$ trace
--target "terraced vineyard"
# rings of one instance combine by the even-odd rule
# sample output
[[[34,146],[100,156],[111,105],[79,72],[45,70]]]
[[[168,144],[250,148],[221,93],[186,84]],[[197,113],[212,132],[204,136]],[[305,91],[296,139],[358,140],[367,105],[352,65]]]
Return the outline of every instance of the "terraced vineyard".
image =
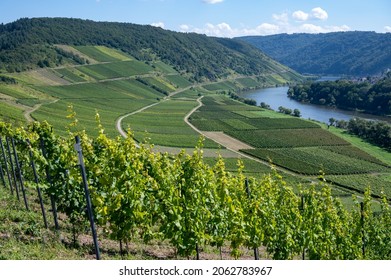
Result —
[[[223,95],[211,95],[203,98],[204,106],[191,116],[191,123],[203,131],[221,131],[255,148],[241,151],[251,156],[267,162],[269,161],[278,166],[295,173],[310,176],[316,176],[324,171],[328,180],[349,189],[361,192],[370,184],[375,195],[380,196],[382,190],[391,198],[391,189],[385,184],[386,180],[376,179],[382,176],[389,176],[391,171],[389,163],[384,162],[353,146],[345,140],[322,128],[316,123],[266,110],[238,103]],[[357,183],[349,182],[348,178],[355,179]]]
[[[151,107],[140,113],[127,117],[124,122],[124,127],[130,127],[134,132],[135,139],[142,143],[146,138],[150,144],[151,143],[158,145],[178,147],[184,147],[191,148],[195,147],[199,139],[200,135],[193,130],[184,122],[184,118],[191,109],[197,106],[197,102],[194,100],[185,100],[177,99],[175,100],[169,100],[162,102],[155,106]],[[208,139],[204,143],[205,148],[219,148],[219,145]]]
[[[140,61],[120,51],[100,46],[82,46],[74,47],[66,46],[67,50],[76,52],[88,61],[90,65],[70,66],[18,73],[8,75],[21,82],[15,85],[1,84],[1,91],[7,99],[6,103],[0,102],[2,119],[15,123],[24,123],[23,113],[30,110],[33,118],[39,120],[48,120],[61,135],[65,135],[71,120],[66,117],[68,108],[71,104],[78,120],[77,129],[84,129],[95,137],[97,132],[95,118],[96,110],[100,115],[102,124],[110,137],[119,135],[114,124],[119,117],[143,109],[137,113],[124,118],[122,125],[123,129],[131,128],[137,141],[147,141],[156,145],[171,147],[190,148],[195,147],[200,135],[184,122],[184,118],[197,104],[196,99],[203,95],[203,106],[189,117],[190,122],[202,131],[220,131],[245,143],[254,148],[241,151],[252,157],[265,162],[271,161],[283,169],[301,175],[315,177],[322,170],[330,181],[347,188],[362,191],[367,184],[373,184],[374,193],[378,196],[387,182],[386,178],[390,173],[389,162],[384,162],[366,153],[324,129],[315,123],[247,105],[232,99],[223,94],[213,94],[213,92],[228,92],[248,89],[280,82],[281,78],[274,75],[255,77],[243,77],[206,84],[192,84],[186,77],[168,65],[158,60],[146,62]],[[250,162],[259,166],[260,164],[246,159],[246,172],[252,176],[259,176],[266,173],[269,167],[254,168]],[[203,147],[217,150],[225,148],[210,139],[206,139]],[[289,176],[284,172],[284,177],[293,181],[301,177]],[[235,166],[237,159],[234,158],[228,161]],[[354,179],[356,183],[350,183],[348,178]],[[390,191],[386,188],[385,192],[389,195]]]

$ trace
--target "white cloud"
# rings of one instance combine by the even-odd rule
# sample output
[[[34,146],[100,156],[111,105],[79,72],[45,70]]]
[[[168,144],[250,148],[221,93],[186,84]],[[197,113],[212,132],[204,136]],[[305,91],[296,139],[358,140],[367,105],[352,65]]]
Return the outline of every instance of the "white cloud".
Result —
[[[307,13],[303,11],[299,10],[296,11],[292,13],[292,18],[297,21],[306,21],[310,19],[319,20],[324,20],[328,19],[328,13],[323,9],[319,7],[315,7],[317,8],[313,8],[310,13]]]
[[[225,0],[203,0],[204,3],[209,4],[214,4],[221,3]]]
[[[275,34],[279,32],[280,31],[280,27],[278,25],[267,23],[262,23],[261,25],[257,26],[255,30],[257,35],[266,35]]]
[[[219,24],[215,25],[210,23],[208,23],[202,28],[190,28],[192,29],[187,31],[189,31],[209,35],[207,36],[226,37],[232,37],[236,36],[235,33],[229,25],[229,24],[223,22]]]
[[[350,27],[346,25],[338,26],[322,26],[311,24],[302,24],[302,25],[298,27],[298,28],[295,32],[314,33],[322,33],[333,32],[344,31],[348,31],[351,29]]]
[[[290,34],[295,33],[322,33],[344,31],[348,31],[352,29],[347,25],[335,26],[323,26],[307,23],[299,25],[284,24],[276,23],[263,23],[255,27],[250,28],[246,27],[240,28],[235,28],[231,27],[228,23],[222,22],[223,23],[215,24],[208,23],[202,28],[193,27],[185,24],[179,26],[181,32],[193,32],[203,34],[210,36],[219,37],[227,37],[229,38],[242,36],[261,35],[269,35],[281,33],[286,33]],[[391,32],[391,29],[387,32]]]
[[[193,32],[198,33],[205,34],[209,36],[222,37],[229,37],[229,38],[248,35],[269,35],[279,33],[283,31],[279,25],[268,23],[263,23],[253,28],[232,28],[228,23],[222,22],[223,23],[215,24],[208,23],[202,28],[198,28],[189,26],[185,24],[179,26],[181,32]]]
[[[325,20],[328,18],[328,13],[323,9],[319,7],[315,7],[317,8],[313,8],[311,11],[310,17],[314,19]]]
[[[275,21],[280,22],[288,22],[289,20],[288,13],[284,12],[285,13],[277,14],[273,14],[272,16]]]
[[[180,26],[180,30],[183,32],[188,32],[190,30],[190,26],[186,25],[187,24],[183,24],[181,25]]]
[[[157,27],[164,28],[164,26],[165,26],[163,22],[159,22],[155,23],[152,23],[151,26]]]
[[[385,32],[391,32],[391,26],[385,26],[384,28]]]
[[[299,27],[299,29],[300,31],[306,33],[321,33],[323,32],[323,28],[320,26],[319,26],[312,24],[304,24]]]
[[[300,10],[293,12],[292,15],[293,19],[297,20],[298,21],[304,21],[308,20],[309,16],[309,14],[304,12]]]
[[[316,7],[309,12],[298,10],[292,13],[286,11],[279,14],[272,14],[272,20],[269,22],[263,22],[256,26],[248,26],[242,25],[238,27],[232,27],[228,22],[223,22],[216,24],[208,23],[203,27],[196,27],[183,24],[179,26],[179,30],[183,32],[192,32],[204,34],[209,36],[224,37],[234,37],[250,35],[268,35],[282,33],[286,33],[290,34],[295,33],[322,33],[342,31],[347,31],[352,29],[346,25],[336,26],[320,24],[320,22],[328,19],[328,15],[326,11],[320,7]],[[383,27],[387,32],[391,32],[391,26]],[[209,3],[214,2],[217,0],[210,0]]]

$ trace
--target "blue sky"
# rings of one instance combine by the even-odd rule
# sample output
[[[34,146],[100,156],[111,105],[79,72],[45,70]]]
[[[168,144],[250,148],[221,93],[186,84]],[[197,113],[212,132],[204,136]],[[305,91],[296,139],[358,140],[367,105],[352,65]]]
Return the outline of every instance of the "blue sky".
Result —
[[[187,32],[197,32],[213,36],[230,37],[249,35],[265,35],[281,33],[296,33],[300,32],[313,33],[354,30],[384,32],[391,32],[391,0],[325,0],[321,1],[299,0],[161,0],[0,0],[0,23],[6,23],[14,21],[22,17],[70,17],[103,21],[126,22],[141,24],[149,24],[176,31]]]

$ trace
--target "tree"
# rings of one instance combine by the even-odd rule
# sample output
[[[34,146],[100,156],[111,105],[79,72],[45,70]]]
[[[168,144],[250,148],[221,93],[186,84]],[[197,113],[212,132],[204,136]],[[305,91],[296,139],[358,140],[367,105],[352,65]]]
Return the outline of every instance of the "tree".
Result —
[[[301,117],[301,113],[299,109],[294,109],[293,112],[293,116],[297,117]]]
[[[270,105],[265,103],[266,102],[261,102],[260,105],[261,108],[266,109],[270,109]]]
[[[278,109],[279,112],[285,114],[290,115],[292,114],[292,110],[288,108],[282,107],[284,106],[279,106]]]

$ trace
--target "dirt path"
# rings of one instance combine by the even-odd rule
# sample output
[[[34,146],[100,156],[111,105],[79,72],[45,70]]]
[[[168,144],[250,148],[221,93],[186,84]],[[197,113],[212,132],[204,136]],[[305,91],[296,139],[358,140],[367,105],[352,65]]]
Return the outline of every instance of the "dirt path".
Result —
[[[197,110],[203,105],[201,101],[202,99],[202,96],[196,100],[199,104],[198,106],[194,108],[185,116],[184,120],[193,130],[209,139],[210,139],[219,144],[234,152],[238,152],[241,149],[253,149],[253,147],[249,146],[249,145],[234,138],[228,135],[223,132],[207,131],[202,131],[197,128],[188,121],[189,117]]]
[[[171,93],[166,97],[165,96],[162,100],[146,106],[137,110],[126,114],[119,117],[116,121],[116,128],[119,133],[124,137],[126,138],[127,136],[126,132],[124,131],[122,127],[122,123],[123,119],[127,117],[141,112],[149,108],[157,105],[161,103],[162,102],[169,100],[169,98],[187,90],[194,86],[192,85],[187,87],[179,89]]]
[[[60,99],[57,99],[47,103],[43,103],[37,104],[32,107],[26,107],[28,106],[24,107],[29,109],[25,110],[23,114],[27,122],[32,122],[36,120],[31,116],[31,114],[39,109],[42,105],[51,104],[56,102]]]

